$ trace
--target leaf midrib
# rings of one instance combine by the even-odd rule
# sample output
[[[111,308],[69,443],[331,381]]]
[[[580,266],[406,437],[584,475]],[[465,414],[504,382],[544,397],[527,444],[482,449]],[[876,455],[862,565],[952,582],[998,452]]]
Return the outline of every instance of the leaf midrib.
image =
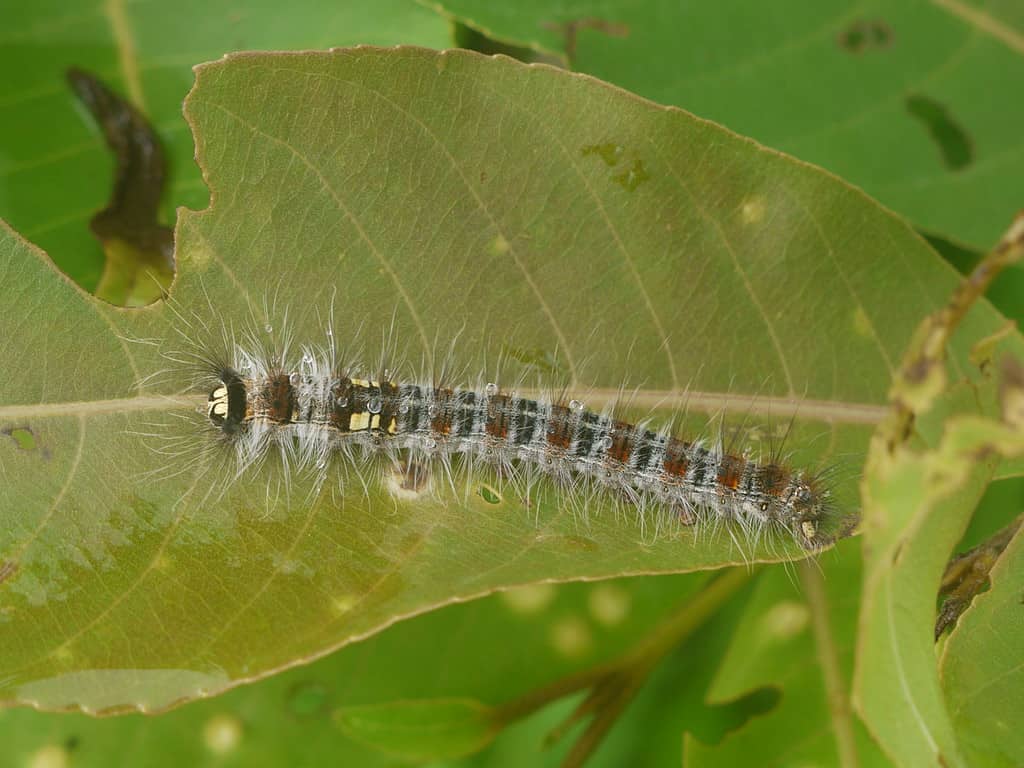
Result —
[[[563,398],[580,398],[590,409],[599,409],[619,404],[656,411],[693,412],[714,414],[727,413],[770,416],[774,418],[795,417],[802,421],[818,421],[847,424],[877,424],[888,411],[888,406],[867,403],[780,397],[748,396],[743,394],[693,391],[655,390],[636,390],[625,393],[619,388],[588,388],[580,391],[565,391]],[[155,395],[87,401],[71,401],[0,406],[0,420],[73,416],[86,416],[166,410],[193,409],[202,406],[206,399],[206,395]],[[533,399],[550,395],[548,391],[524,388],[515,390],[521,396]]]

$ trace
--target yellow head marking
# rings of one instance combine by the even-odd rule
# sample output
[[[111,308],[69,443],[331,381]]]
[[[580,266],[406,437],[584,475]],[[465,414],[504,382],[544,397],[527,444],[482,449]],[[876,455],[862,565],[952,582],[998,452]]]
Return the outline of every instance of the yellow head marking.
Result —
[[[212,391],[208,399],[208,417],[215,423],[222,423],[228,414],[229,408],[228,389],[224,386],[220,386]]]
[[[817,531],[816,523],[814,521],[806,520],[801,522],[801,530],[805,538],[812,541],[815,538]]]

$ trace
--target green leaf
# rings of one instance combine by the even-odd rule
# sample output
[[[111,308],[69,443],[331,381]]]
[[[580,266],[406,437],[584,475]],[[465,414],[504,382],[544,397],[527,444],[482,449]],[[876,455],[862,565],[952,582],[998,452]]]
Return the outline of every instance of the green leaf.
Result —
[[[797,579],[780,568],[764,575],[717,671],[707,698],[720,706],[767,687],[782,698],[778,706],[716,743],[691,732],[686,735],[685,765],[691,767],[741,764],[755,753],[761,765],[889,765],[850,708],[849,699],[861,575],[859,541],[847,541],[816,563],[802,563],[797,566]]]
[[[91,70],[140,109],[154,126],[169,158],[170,180],[162,208],[163,223],[172,223],[178,205],[200,208],[207,204],[207,192],[193,159],[193,141],[181,119],[181,104],[192,82],[191,66],[240,49],[311,49],[360,44],[417,44],[441,48],[450,44],[450,34],[444,20],[410,0],[382,0],[370,6],[324,0],[303,3],[301,12],[269,0],[238,0],[228,5],[191,0],[162,3],[107,2],[86,4],[76,0],[42,0],[36,3],[5,3],[0,61],[4,87],[0,96],[0,215],[28,238],[42,246],[71,278],[92,292],[103,274],[104,257],[100,244],[89,229],[89,220],[108,203],[115,164],[93,119],[79,106],[64,76],[69,66]]]
[[[625,0],[569,0],[554,5],[543,0],[498,4],[484,0],[432,0],[428,4],[500,41],[562,54],[573,69],[597,76],[659,102],[677,105],[803,159],[827,167],[926,229],[988,249],[1021,204],[1018,181],[1024,171],[1024,146],[1018,126],[1024,118],[1024,104],[1010,95],[1024,77],[1024,24],[1016,2],[978,4],[956,0],[927,3],[905,0],[858,7],[841,0],[811,3],[797,0],[767,3],[681,3],[671,0],[638,3]],[[984,205],[965,205],[968,200],[984,200]]]
[[[706,741],[719,741],[725,733],[744,725],[751,718],[761,716],[778,706],[780,697],[776,689],[763,687],[723,704],[708,702],[706,695],[739,626],[762,579],[771,577],[763,572],[681,644],[672,650],[654,670],[607,736],[606,741],[587,764],[600,768],[629,765],[639,768],[659,768],[665,765],[678,766],[683,758],[681,732],[697,733]]]
[[[385,704],[343,708],[335,712],[334,717],[339,726],[350,738],[398,757],[411,760],[452,759],[479,751],[492,740],[500,727],[493,709],[475,700],[450,698],[444,699],[390,702]]]
[[[852,470],[835,492],[852,512],[855,474],[897,358],[922,314],[944,303],[957,276],[901,221],[834,177],[673,109],[662,108],[587,78],[468,53],[358,48],[326,54],[241,55],[201,68],[187,110],[213,203],[207,212],[181,212],[175,238],[179,271],[169,303],[133,312],[109,307],[72,288],[43,256],[6,230],[0,232],[0,274],[10,299],[0,317],[0,429],[21,428],[35,436],[33,451],[0,439],[0,558],[17,570],[1,584],[0,700],[91,711],[156,710],[246,682],[313,658],[416,613],[515,584],[711,568],[744,561],[790,559],[804,554],[795,542],[733,543],[729,529],[654,535],[607,499],[592,502],[585,520],[548,484],[528,511],[513,493],[437,492],[414,500],[396,499],[371,470],[366,489],[340,468],[318,496],[306,476],[285,477],[276,461],[234,482],[199,425],[205,391],[183,398],[168,367],[189,332],[270,325],[281,335],[284,312],[296,343],[320,343],[333,304],[335,333],[346,340],[362,326],[369,361],[383,329],[390,328],[413,361],[456,338],[455,358],[475,373],[509,349],[526,377],[539,360],[592,405],[637,381],[636,412],[657,406],[665,421],[687,401],[698,424],[728,396],[752,442],[793,398],[800,402],[788,444],[798,465],[844,458]],[[969,348],[1004,322],[984,303],[970,313],[952,351],[951,375],[970,379]],[[1011,351],[1023,348],[1016,332],[1001,343]]]
[[[992,473],[996,455],[1019,455],[1024,448],[1020,433],[993,421],[962,417],[949,421],[941,445],[933,451],[916,452],[906,447],[897,448],[892,456],[873,454],[864,481],[864,518],[866,563],[854,697],[858,711],[885,750],[900,765],[968,766],[943,699],[934,657],[935,602],[940,580],[951,550],[962,535]]]
[[[384,632],[313,663],[155,717],[94,718],[78,715],[56,715],[25,709],[0,709],[0,738],[5,756],[14,766],[29,765],[40,752],[65,753],[75,768],[104,768],[117,763],[163,766],[274,768],[284,765],[341,764],[372,768],[394,766],[395,760],[377,749],[361,745],[342,734],[331,717],[336,709],[366,705],[397,698],[471,697],[496,706],[538,687],[617,657],[660,622],[703,582],[702,574],[692,575],[614,580],[595,584],[539,585],[440,610],[402,622]],[[542,733],[501,733],[495,748],[515,750],[521,764],[524,754],[544,756]],[[567,626],[582,627],[585,643],[572,649],[561,641]],[[615,621],[608,622],[609,612],[597,606],[610,600],[619,606]],[[630,734],[635,749],[646,743],[643,729]],[[479,757],[488,760],[495,750],[489,749]]]
[[[942,651],[940,672],[945,699],[964,752],[971,766],[1016,766],[1024,763],[1024,746],[1020,737],[1020,725],[1024,720],[1024,701],[1019,693],[1024,689],[1024,623],[1020,620],[1024,571],[1024,536],[1019,530],[990,573],[991,588],[977,597],[960,618]]]

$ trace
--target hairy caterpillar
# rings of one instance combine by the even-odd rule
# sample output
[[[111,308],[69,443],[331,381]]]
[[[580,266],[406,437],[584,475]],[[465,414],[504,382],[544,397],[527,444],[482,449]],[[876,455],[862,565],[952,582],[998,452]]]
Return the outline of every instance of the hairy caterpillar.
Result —
[[[203,414],[206,427],[236,456],[238,476],[261,464],[275,448],[286,466],[326,480],[336,459],[357,469],[364,484],[366,466],[398,467],[415,489],[430,475],[452,478],[454,464],[471,473],[481,466],[512,483],[525,498],[537,477],[548,477],[558,486],[578,492],[577,500],[605,492],[643,516],[650,510],[685,525],[728,524],[755,541],[767,532],[783,531],[806,549],[817,549],[833,540],[826,524],[837,516],[827,472],[788,467],[779,448],[763,458],[725,446],[722,438],[687,438],[618,418],[612,410],[590,411],[581,400],[546,396],[526,397],[490,382],[474,387],[452,382],[447,374],[406,380],[381,364],[375,370],[342,362],[334,345],[335,331],[328,329],[326,343],[301,345],[293,355],[289,335],[276,351],[252,331],[237,340],[225,331],[220,350],[198,349],[176,358],[193,368],[192,390],[206,395]]]

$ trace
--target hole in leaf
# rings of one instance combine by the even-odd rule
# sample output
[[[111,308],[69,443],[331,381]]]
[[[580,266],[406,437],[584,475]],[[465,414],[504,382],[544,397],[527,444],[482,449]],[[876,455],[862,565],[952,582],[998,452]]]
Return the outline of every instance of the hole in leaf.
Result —
[[[481,31],[460,22],[456,22],[453,31],[455,45],[460,48],[472,50],[489,55],[502,54],[526,63],[537,62],[543,62],[558,66],[563,63],[556,57],[531,48],[496,39]]]
[[[11,438],[20,450],[28,451],[35,450],[38,446],[37,440],[33,431],[28,427],[16,427],[4,429],[1,433]]]
[[[286,702],[289,713],[298,719],[311,719],[320,717],[326,714],[330,707],[330,691],[324,684],[314,681],[301,681],[291,686],[287,694]]]
[[[880,50],[892,46],[893,34],[892,28],[882,20],[865,20],[861,19],[854,22],[844,29],[838,36],[838,44],[845,50],[854,54],[859,54],[869,50]]]
[[[781,692],[773,687],[762,687],[752,691],[733,701],[724,704],[709,707],[709,720],[704,729],[694,730],[694,736],[706,744],[719,744],[730,733],[739,729],[752,719],[766,714],[777,707],[781,699]]]
[[[488,485],[481,485],[478,492],[485,502],[489,504],[499,504],[503,501],[502,497],[495,489]]]
[[[969,137],[962,127],[953,119],[943,104],[920,94],[912,94],[906,98],[905,107],[911,116],[924,124],[931,137],[939,146],[945,166],[951,170],[960,170],[971,163],[973,153]]]
[[[630,28],[627,24],[594,17],[583,17],[585,18],[572,19],[562,22],[545,22],[542,27],[563,35],[565,56],[571,65],[575,60],[579,34],[583,30],[594,30],[610,37],[625,38],[630,34]]]

